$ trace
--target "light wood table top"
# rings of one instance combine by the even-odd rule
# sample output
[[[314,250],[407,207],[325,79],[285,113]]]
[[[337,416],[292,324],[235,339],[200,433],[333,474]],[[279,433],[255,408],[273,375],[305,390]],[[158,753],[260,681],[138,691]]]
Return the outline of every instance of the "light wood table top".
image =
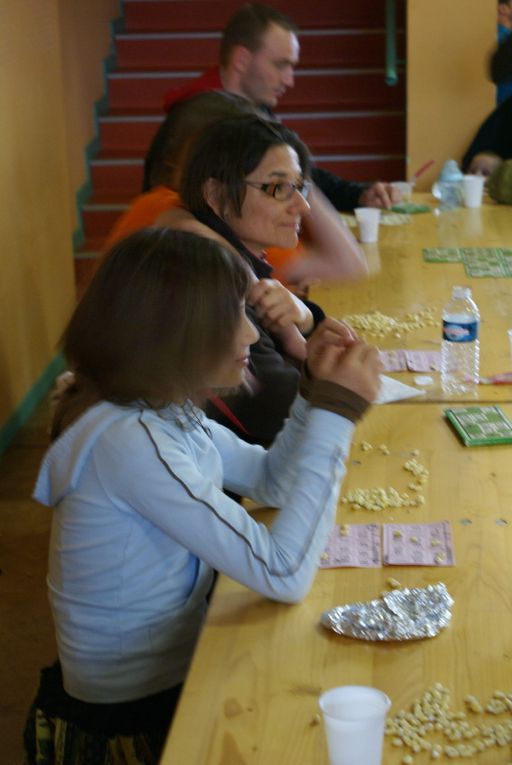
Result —
[[[512,691],[512,446],[464,448],[442,417],[443,405],[402,404],[373,407],[356,431],[343,492],[353,487],[392,486],[404,489],[410,479],[402,464],[418,449],[417,460],[431,472],[423,508],[403,508],[376,513],[339,506],[338,523],[451,521],[456,561],[455,567],[386,567],[378,569],[332,569],[319,571],[310,594],[300,605],[291,606],[274,603],[221,575],[161,764],[165,765],[328,765],[323,730],[317,719],[317,699],[323,690],[341,684],[361,684],[379,687],[393,699],[392,714],[406,708],[432,684],[439,681],[451,690],[453,709],[463,709],[463,698],[470,693],[487,702],[495,690]],[[443,580],[454,600],[451,624],[435,638],[403,643],[368,643],[337,635],[319,625],[321,613],[337,605],[374,599],[386,588],[387,577],[396,577],[403,586],[423,586]],[[493,748],[469,761],[485,765],[503,765],[510,761],[510,747]],[[406,751],[394,748],[386,737],[383,765],[399,765]],[[391,453],[361,452],[360,441],[387,445]],[[414,765],[426,765],[431,756],[424,753],[414,755]],[[496,717],[485,715],[490,725],[511,715]],[[512,405],[503,404],[504,412],[512,418]],[[271,511],[261,511],[263,517],[271,518]]]
[[[377,337],[367,333],[364,338],[384,349],[397,348],[435,350],[440,349],[442,309],[450,298],[452,285],[459,284],[470,286],[481,315],[480,346],[482,376],[487,376],[512,370],[507,334],[507,329],[512,327],[512,278],[467,278],[462,263],[426,263],[423,259],[422,248],[469,247],[512,247],[512,209],[506,206],[487,203],[475,210],[461,208],[439,214],[432,212],[413,215],[409,223],[397,226],[381,226],[378,245],[364,245],[372,274],[370,279],[353,284],[329,283],[313,287],[310,298],[319,303],[328,314],[339,318],[352,314],[365,314],[376,310],[395,319],[430,308],[437,320],[436,324],[402,334],[399,338],[393,336]],[[478,400],[512,400],[512,385],[491,386],[483,385],[478,388]],[[437,374],[432,374],[435,384],[426,390],[426,400],[443,400]],[[415,196],[416,201],[436,204],[429,194]],[[413,384],[413,373],[399,375],[400,380]]]

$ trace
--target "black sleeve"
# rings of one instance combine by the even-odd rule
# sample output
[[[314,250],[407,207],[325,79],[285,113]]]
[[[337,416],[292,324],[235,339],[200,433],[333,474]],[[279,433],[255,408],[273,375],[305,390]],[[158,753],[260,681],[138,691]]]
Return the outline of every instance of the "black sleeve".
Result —
[[[470,164],[473,157],[477,154],[483,152],[491,152],[504,159],[512,158],[512,97],[510,97],[491,113],[482,124],[464,156],[462,162],[462,171],[466,172]]]
[[[298,390],[300,370],[280,353],[277,345],[271,336],[261,325],[252,309],[247,307],[247,314],[260,333],[259,341],[251,346],[250,370],[256,379],[257,388],[252,394],[242,389],[235,393],[222,397],[222,407],[217,406],[214,398],[207,403],[206,410],[207,415],[228,428],[245,441],[268,446],[281,429]],[[229,414],[225,413],[228,406]]]
[[[358,206],[360,197],[363,191],[372,184],[347,181],[342,179],[330,172],[322,168],[314,167],[312,171],[312,179],[335,208],[337,211],[351,211]]]
[[[490,76],[492,81],[496,84],[512,80],[512,35],[509,35],[499,46],[491,58],[490,63]]]
[[[314,323],[313,328],[309,333],[305,334],[306,337],[313,332],[316,328],[325,318],[325,314],[322,308],[315,303],[306,299],[303,299],[303,303],[308,307],[312,314]]]

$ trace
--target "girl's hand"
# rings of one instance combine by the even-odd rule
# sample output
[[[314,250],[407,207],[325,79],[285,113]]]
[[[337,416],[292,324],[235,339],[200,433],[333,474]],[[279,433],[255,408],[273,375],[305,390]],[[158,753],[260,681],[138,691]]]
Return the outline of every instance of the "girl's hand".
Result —
[[[307,333],[313,328],[313,317],[311,312],[303,302],[282,285],[279,281],[270,279],[261,279],[252,287],[248,299],[248,303],[255,308],[257,314],[265,327],[273,331],[285,328],[294,325],[303,333]]]
[[[324,380],[341,385],[353,391],[369,402],[374,401],[378,394],[380,385],[379,374],[381,367],[377,350],[353,336],[349,327],[329,317],[318,327],[308,341],[307,348],[307,368],[311,377],[320,380]]]

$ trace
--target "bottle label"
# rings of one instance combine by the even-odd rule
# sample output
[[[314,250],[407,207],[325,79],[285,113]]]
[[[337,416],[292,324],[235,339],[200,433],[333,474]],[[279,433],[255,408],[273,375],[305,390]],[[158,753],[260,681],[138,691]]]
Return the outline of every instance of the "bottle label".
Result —
[[[450,342],[462,343],[475,341],[478,337],[478,328],[479,322],[475,320],[475,321],[465,323],[461,323],[450,321],[443,321],[443,339]]]

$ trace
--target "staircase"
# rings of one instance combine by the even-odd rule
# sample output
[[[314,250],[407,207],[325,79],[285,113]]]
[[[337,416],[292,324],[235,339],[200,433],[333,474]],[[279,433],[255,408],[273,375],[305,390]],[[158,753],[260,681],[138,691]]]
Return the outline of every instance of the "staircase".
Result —
[[[385,85],[385,0],[318,0],[314,3],[298,0],[268,0],[273,6],[293,17],[300,29],[300,65],[296,71],[295,87],[287,91],[277,110],[279,117],[307,143],[317,164],[347,179],[360,180],[403,180],[405,169],[405,86],[403,70],[399,70],[399,82],[393,88]],[[144,155],[163,116],[163,96],[170,88],[178,88],[216,62],[221,29],[229,16],[243,4],[242,0],[124,0],[124,30],[115,35],[116,66],[108,75],[108,108],[99,120],[100,149],[90,165],[92,195],[81,211],[85,242],[77,254],[77,272],[87,267],[83,260],[97,257],[105,237],[118,216],[141,188]],[[398,0],[397,41],[399,59],[404,60],[404,32],[405,0]]]

